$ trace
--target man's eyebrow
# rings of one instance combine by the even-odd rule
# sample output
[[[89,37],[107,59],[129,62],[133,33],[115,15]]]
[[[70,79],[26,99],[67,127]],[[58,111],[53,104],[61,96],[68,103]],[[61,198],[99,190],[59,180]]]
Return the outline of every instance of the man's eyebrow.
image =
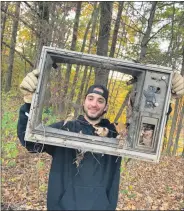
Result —
[[[99,99],[101,99],[105,100],[103,96],[99,96],[98,100]],[[89,94],[88,93],[87,97],[95,97],[91,94],[92,95]]]
[[[105,100],[104,97],[99,97],[99,99],[101,99]]]

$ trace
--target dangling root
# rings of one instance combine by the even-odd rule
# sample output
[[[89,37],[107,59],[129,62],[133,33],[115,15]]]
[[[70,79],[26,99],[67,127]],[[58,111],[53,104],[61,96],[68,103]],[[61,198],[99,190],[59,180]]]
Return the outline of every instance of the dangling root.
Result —
[[[76,164],[77,168],[78,168],[80,164],[84,157],[85,152],[82,152],[82,150],[79,154],[76,149],[76,158],[74,162]]]

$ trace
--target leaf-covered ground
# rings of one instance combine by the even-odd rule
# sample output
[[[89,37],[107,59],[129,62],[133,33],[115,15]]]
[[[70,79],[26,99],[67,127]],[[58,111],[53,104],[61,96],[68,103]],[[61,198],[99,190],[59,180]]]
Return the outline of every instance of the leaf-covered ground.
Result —
[[[157,164],[141,161],[135,160],[131,160],[127,167],[127,170],[121,174],[121,181],[119,199],[117,210],[176,210],[180,210],[184,208],[184,186],[183,188],[184,180],[184,159],[181,157],[176,157],[162,156],[160,162]]]
[[[126,165],[122,162],[120,189],[117,210],[181,210],[184,206],[184,201],[183,203],[184,195],[183,184],[184,180],[183,173],[184,159],[181,157],[174,157],[162,156],[159,164],[155,164],[147,162],[135,160],[132,160]],[[32,209],[37,210],[46,210],[46,198],[48,175],[51,159],[47,154],[29,154],[23,147],[19,146],[19,155],[15,158],[14,162],[11,162],[6,158],[2,167],[2,210],[28,210]]]

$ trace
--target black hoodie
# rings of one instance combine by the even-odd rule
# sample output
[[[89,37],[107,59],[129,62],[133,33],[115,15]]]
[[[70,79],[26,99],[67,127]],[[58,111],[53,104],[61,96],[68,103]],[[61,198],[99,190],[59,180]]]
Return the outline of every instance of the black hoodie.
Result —
[[[25,142],[24,137],[28,117],[24,114],[29,112],[30,104],[25,104],[20,108],[20,112],[18,124],[18,136],[22,145],[26,147],[31,152],[42,150],[42,152],[46,152],[52,156],[52,163],[50,171],[47,198],[47,206],[48,210],[115,210],[117,205],[119,185],[121,159],[115,156],[97,153],[85,152],[83,158],[78,168],[75,163],[76,155],[80,153],[78,150],[62,147],[47,145],[37,144],[30,142]],[[76,120],[67,122],[67,124],[63,126],[63,120],[50,126],[54,128],[66,130],[67,128],[72,132],[78,132],[82,131],[83,134],[92,135],[96,135],[94,132],[94,128],[85,120],[83,116],[79,116]],[[116,137],[117,133],[116,133],[114,125],[110,123],[108,119],[102,119],[98,125],[109,129],[108,137]]]

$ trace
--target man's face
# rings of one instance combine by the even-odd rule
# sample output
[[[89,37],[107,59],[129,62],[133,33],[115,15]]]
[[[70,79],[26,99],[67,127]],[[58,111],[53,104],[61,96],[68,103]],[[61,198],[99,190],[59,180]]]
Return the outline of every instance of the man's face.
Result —
[[[149,129],[151,130],[145,130],[143,133],[143,137],[146,138],[150,138],[148,139],[152,138],[153,134],[153,130]]]
[[[91,120],[95,120],[99,119],[102,115],[107,109],[106,101],[104,97],[98,94],[94,93],[91,93],[87,95],[83,105],[84,107],[84,111],[86,116]],[[102,90],[98,88],[94,89],[103,93],[103,90]]]

